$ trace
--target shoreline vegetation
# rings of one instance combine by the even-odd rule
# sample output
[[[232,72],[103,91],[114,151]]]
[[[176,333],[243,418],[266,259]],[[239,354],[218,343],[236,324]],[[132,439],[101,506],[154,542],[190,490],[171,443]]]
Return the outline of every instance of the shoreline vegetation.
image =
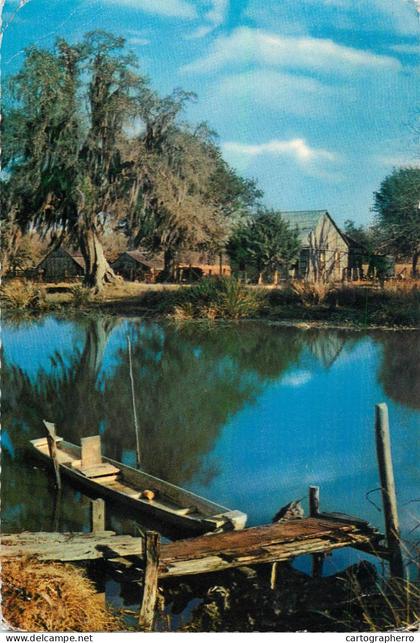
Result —
[[[364,329],[419,329],[420,291],[416,280],[386,282],[382,287],[373,283],[327,284],[296,281],[275,286],[248,286],[232,278],[209,278],[192,285],[176,284],[148,284],[120,281],[116,284],[108,286],[100,295],[95,295],[81,284],[68,282],[44,284],[20,279],[5,281],[0,289],[0,298],[6,315],[29,316],[52,312],[70,314],[76,311],[132,315],[183,322],[205,322],[257,320],[289,326]]]

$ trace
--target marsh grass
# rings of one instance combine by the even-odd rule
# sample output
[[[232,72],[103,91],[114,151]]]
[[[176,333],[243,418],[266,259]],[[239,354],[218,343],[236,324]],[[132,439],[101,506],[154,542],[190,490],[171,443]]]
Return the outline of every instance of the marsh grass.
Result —
[[[261,310],[266,297],[265,293],[245,286],[235,279],[227,278],[212,278],[206,279],[191,287],[174,292],[172,296],[173,301],[169,316],[178,321],[197,319],[213,320],[217,319],[238,320],[254,316]]]
[[[15,280],[7,281],[1,286],[0,293],[0,299],[5,307],[14,310],[39,310],[46,306],[46,297],[45,290],[39,285],[27,280],[13,279]]]
[[[76,284],[70,289],[71,299],[71,303],[74,307],[81,308],[88,306],[91,301],[93,296],[92,291],[81,284]]]

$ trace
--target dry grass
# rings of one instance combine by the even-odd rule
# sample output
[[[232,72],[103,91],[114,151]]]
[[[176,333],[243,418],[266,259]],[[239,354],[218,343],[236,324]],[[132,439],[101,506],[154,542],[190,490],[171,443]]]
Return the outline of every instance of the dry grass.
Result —
[[[81,632],[112,631],[119,631],[123,629],[122,622],[104,606],[103,598],[96,592],[93,584],[80,569],[67,564],[45,563],[30,559],[20,559],[3,562],[1,571],[2,585],[2,611],[4,619],[13,627],[25,631],[77,631]]]
[[[290,287],[292,291],[299,299],[302,304],[306,306],[310,306],[322,304],[332,292],[335,288],[332,284],[317,282],[296,281],[291,283]]]
[[[372,632],[395,630],[402,631],[413,631],[420,621],[420,591],[418,585],[408,580],[396,579],[377,582],[376,592],[363,593],[356,578],[350,578],[351,592],[353,596],[352,602],[352,608],[345,613],[341,622],[351,630],[360,630],[361,620],[365,629]]]
[[[16,279],[3,283],[0,292],[0,298],[6,307],[16,310],[33,310],[40,309],[45,302],[45,290],[40,286],[29,281]]]

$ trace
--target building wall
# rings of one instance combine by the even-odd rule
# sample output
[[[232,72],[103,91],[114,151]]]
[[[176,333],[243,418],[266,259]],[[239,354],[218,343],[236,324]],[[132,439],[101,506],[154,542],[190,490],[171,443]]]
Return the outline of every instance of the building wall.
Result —
[[[58,281],[70,278],[74,278],[82,275],[83,271],[81,267],[76,264],[70,257],[58,257],[52,256],[46,258],[38,267],[38,272],[44,281]]]
[[[132,281],[136,280],[145,281],[150,281],[154,279],[154,271],[147,266],[138,262],[127,256],[120,256],[112,265],[112,267],[117,274],[121,275],[124,279]]]
[[[340,281],[343,277],[343,271],[348,268],[348,245],[330,219],[327,215],[323,215],[317,225],[314,231],[309,234],[308,241],[308,245],[302,249],[298,268],[299,276],[311,281]]]

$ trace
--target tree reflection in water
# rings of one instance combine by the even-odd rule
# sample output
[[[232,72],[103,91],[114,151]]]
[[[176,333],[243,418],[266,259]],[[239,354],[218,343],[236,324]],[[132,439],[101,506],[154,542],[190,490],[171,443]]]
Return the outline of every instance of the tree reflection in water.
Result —
[[[131,337],[136,405],[140,428],[140,446],[142,467],[154,474],[177,484],[186,485],[193,479],[205,485],[217,474],[219,463],[210,455],[224,427],[240,411],[257,400],[267,385],[280,380],[286,372],[311,355],[318,368],[330,369],[344,350],[350,348],[364,336],[346,332],[318,330],[302,330],[258,323],[215,325],[188,324],[183,326],[114,318],[85,316],[74,322],[74,328],[83,341],[75,342],[70,355],[64,355],[60,345],[55,348],[47,366],[39,367],[32,376],[16,363],[3,359],[3,504],[7,524],[29,528],[34,521],[43,528],[50,518],[40,519],[50,502],[51,491],[42,472],[29,468],[24,452],[29,439],[43,435],[42,418],[56,423],[60,435],[78,445],[84,436],[101,432],[104,454],[131,464],[135,461],[136,440],[133,421],[127,343],[127,333]],[[388,396],[412,408],[418,408],[418,360],[412,359],[419,346],[414,333],[381,335],[378,339],[384,345],[380,377]],[[66,502],[72,508],[63,519],[70,526],[85,521],[87,508],[79,503],[78,508]],[[47,353],[55,339],[45,336],[45,349]],[[401,340],[407,348],[401,351]]]

